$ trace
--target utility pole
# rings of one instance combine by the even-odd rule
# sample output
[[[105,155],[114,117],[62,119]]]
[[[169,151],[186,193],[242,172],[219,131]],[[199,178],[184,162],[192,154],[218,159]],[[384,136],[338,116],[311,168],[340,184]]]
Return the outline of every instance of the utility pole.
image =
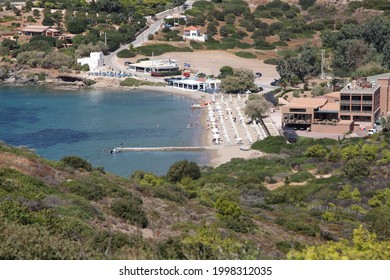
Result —
[[[105,35],[104,39],[105,37],[105,42],[104,40],[106,46],[107,44],[107,39],[106,32],[104,32],[104,37]]]
[[[325,51],[323,48],[321,51],[321,79],[326,79],[325,66]]]

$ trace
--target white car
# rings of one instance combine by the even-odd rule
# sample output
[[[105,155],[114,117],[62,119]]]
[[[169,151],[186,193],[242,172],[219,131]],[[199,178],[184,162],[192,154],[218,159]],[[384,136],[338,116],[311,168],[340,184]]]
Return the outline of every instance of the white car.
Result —
[[[377,129],[369,129],[368,134],[368,135],[372,135],[377,132]]]

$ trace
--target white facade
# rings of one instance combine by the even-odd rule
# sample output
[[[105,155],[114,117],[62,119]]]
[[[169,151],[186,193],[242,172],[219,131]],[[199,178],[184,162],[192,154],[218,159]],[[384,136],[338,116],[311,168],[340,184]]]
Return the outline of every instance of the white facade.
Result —
[[[186,79],[182,80],[171,80],[167,82],[167,85],[176,88],[191,91],[204,91],[209,89],[214,90],[219,90],[220,88],[221,81],[217,79],[205,79],[197,80],[189,79]]]
[[[94,71],[99,69],[99,68],[103,67],[104,63],[103,53],[101,52],[91,52],[89,57],[77,59],[77,63],[80,63],[81,65],[88,64],[89,66],[90,71]]]
[[[179,65],[177,61],[177,60],[172,59],[168,59],[166,60],[152,60],[142,61],[138,63],[130,64],[128,68],[130,70],[134,71],[150,73],[151,72],[163,72],[178,71],[179,69]]]
[[[199,41],[204,42],[207,40],[207,35],[203,34],[202,36],[200,30],[200,29],[196,27],[192,26],[189,27],[184,29],[183,32],[183,38],[191,40]]]

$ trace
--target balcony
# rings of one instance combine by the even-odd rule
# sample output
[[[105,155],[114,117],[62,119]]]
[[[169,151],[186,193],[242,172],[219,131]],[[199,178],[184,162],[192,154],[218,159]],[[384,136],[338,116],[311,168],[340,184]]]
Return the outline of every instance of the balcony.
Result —
[[[307,120],[295,119],[286,119],[286,117],[283,121],[285,122],[283,123],[294,124],[311,124],[311,120]]]
[[[337,125],[338,120],[337,119],[333,119],[329,120],[328,119],[322,120],[314,119],[313,124],[324,125],[335,125],[333,126]]]

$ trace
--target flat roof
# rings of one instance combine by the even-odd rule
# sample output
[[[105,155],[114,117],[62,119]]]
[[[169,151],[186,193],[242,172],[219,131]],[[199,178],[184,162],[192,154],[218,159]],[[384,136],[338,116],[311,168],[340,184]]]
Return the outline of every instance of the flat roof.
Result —
[[[324,95],[324,96],[329,97],[340,98],[340,92],[333,92],[329,93]]]
[[[328,103],[330,102],[327,103],[319,109],[319,112],[330,112],[328,113],[334,112],[338,112],[339,110],[339,105],[340,107],[339,103]]]
[[[49,26],[35,25],[29,25],[25,27],[22,30],[22,31],[27,32],[42,32],[50,28]]]
[[[198,85],[204,83],[202,82],[190,79],[185,79],[183,80],[176,80],[172,82],[177,83],[178,83],[190,85]]]
[[[343,125],[347,125],[345,124],[349,125],[354,121],[348,120],[340,120],[337,124]]]
[[[379,88],[379,86],[376,86],[364,88],[357,87],[359,88],[352,88],[352,86],[349,90],[346,85],[340,92],[341,94],[345,93],[354,94],[352,93],[363,94],[365,93],[370,94],[374,94]]]
[[[169,59],[167,60],[152,60],[142,61],[138,63],[131,64],[128,66],[143,67],[157,67],[155,68],[162,67],[173,66],[177,67],[177,60]]]
[[[322,98],[293,98],[291,102],[287,105],[285,106],[290,107],[301,107],[299,108],[306,107],[310,107],[317,108],[322,106],[326,104],[327,100],[328,99]]]

